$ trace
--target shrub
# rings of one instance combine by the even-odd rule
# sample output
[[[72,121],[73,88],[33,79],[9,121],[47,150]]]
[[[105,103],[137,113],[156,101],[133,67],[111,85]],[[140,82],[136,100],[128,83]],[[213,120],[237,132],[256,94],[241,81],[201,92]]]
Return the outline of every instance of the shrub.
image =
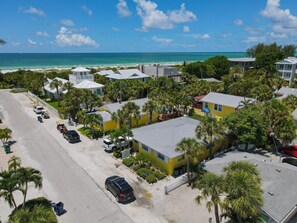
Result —
[[[138,164],[133,163],[135,164],[132,166],[132,169],[136,172],[138,172],[136,171],[142,167]]]
[[[146,168],[141,168],[137,170],[137,174],[144,179],[146,179],[147,176],[153,173],[152,172],[150,169]]]
[[[157,179],[155,175],[151,173],[152,174],[150,174],[145,178],[148,183],[152,184],[157,182]]]
[[[128,157],[123,160],[123,164],[127,166],[127,167],[131,167],[134,163],[135,160],[134,157],[130,156],[131,157]]]
[[[166,174],[158,171],[154,171],[156,172],[153,172],[154,176],[159,180],[161,180],[165,178],[166,176]]]
[[[116,150],[113,152],[113,156],[118,159],[119,158],[121,158],[121,151],[120,150]]]

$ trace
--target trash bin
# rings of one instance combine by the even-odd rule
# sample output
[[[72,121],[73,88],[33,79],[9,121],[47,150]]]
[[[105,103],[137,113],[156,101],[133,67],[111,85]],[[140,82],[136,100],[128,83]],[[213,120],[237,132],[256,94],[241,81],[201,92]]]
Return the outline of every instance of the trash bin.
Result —
[[[43,121],[41,116],[37,116],[37,119],[41,124]]]
[[[62,215],[64,212],[64,204],[61,202],[58,203],[54,205],[54,210],[57,215]]]
[[[9,145],[4,145],[4,150],[6,154],[10,153],[11,151],[11,149]]]

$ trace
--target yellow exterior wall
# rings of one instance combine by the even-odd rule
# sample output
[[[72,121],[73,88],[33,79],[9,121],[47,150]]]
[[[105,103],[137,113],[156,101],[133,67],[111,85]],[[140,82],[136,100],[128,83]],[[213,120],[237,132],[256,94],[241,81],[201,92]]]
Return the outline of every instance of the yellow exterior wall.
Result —
[[[180,160],[179,162],[179,157],[175,157],[170,159],[169,158],[167,163],[154,155],[154,149],[151,148],[151,152],[148,152],[142,148],[142,144],[138,142],[134,141],[133,144],[134,148],[139,151],[140,154],[142,154],[149,159],[154,163],[160,168],[166,170],[166,171],[168,175],[172,175],[173,174],[175,169],[186,165],[186,160]],[[222,138],[215,141],[214,146],[212,149],[213,154],[218,151],[222,148],[223,140],[224,142],[225,138]],[[199,157],[199,159],[198,163],[199,163],[206,159],[209,155],[209,151],[205,148],[204,148],[202,153]]]
[[[149,124],[149,118],[148,114],[142,114],[140,117],[139,121],[138,119],[138,124],[135,118],[132,119],[132,127],[136,127]],[[114,129],[119,127],[118,123],[115,121],[111,120],[103,123],[104,129],[104,131],[110,131]],[[152,121],[155,122],[157,121],[158,114],[157,113],[153,113],[153,116]]]
[[[235,108],[222,105],[222,111],[220,111],[214,110],[214,104],[212,103],[208,103],[208,107],[210,111],[210,113],[208,114],[215,115],[215,117],[219,120],[231,113],[235,112]],[[205,113],[200,110],[202,109],[194,109],[196,114],[203,116],[205,116]],[[206,103],[203,103],[203,107],[204,109],[204,104]]]

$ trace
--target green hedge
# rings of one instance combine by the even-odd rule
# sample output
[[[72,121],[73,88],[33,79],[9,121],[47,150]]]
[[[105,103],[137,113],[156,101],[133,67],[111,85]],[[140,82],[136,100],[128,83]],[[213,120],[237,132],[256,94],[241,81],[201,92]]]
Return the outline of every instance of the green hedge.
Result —
[[[151,184],[156,183],[158,179],[157,178],[154,174],[150,174],[146,177],[146,181]]]
[[[130,156],[131,157],[128,157],[123,160],[123,164],[127,166],[127,167],[131,167],[134,163],[135,160],[134,157]]]
[[[121,151],[120,150],[116,150],[113,152],[113,156],[118,159],[119,158],[121,158],[122,154],[121,156]]]
[[[144,179],[148,178],[146,177],[148,176],[153,173],[152,172],[150,169],[146,168],[141,168],[137,170],[137,174]]]
[[[153,173],[159,181],[160,180],[161,180],[165,178],[166,176],[166,174],[158,171],[157,171],[153,172]]]

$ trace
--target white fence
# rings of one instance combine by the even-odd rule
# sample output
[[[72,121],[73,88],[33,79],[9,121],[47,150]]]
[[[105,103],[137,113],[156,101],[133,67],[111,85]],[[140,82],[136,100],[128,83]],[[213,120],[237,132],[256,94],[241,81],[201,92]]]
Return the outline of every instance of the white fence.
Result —
[[[35,99],[42,104],[47,107],[50,111],[54,113],[55,115],[60,116],[58,110],[53,107],[47,103],[43,100],[39,98],[39,97],[32,93],[33,92],[28,91],[27,95],[30,97]]]
[[[164,187],[164,191],[167,196],[169,193],[170,192],[187,183],[188,183],[188,178],[187,174],[188,173],[184,174],[176,179],[176,181],[171,184]],[[195,179],[198,176],[194,173],[192,173],[191,176],[191,180]]]

